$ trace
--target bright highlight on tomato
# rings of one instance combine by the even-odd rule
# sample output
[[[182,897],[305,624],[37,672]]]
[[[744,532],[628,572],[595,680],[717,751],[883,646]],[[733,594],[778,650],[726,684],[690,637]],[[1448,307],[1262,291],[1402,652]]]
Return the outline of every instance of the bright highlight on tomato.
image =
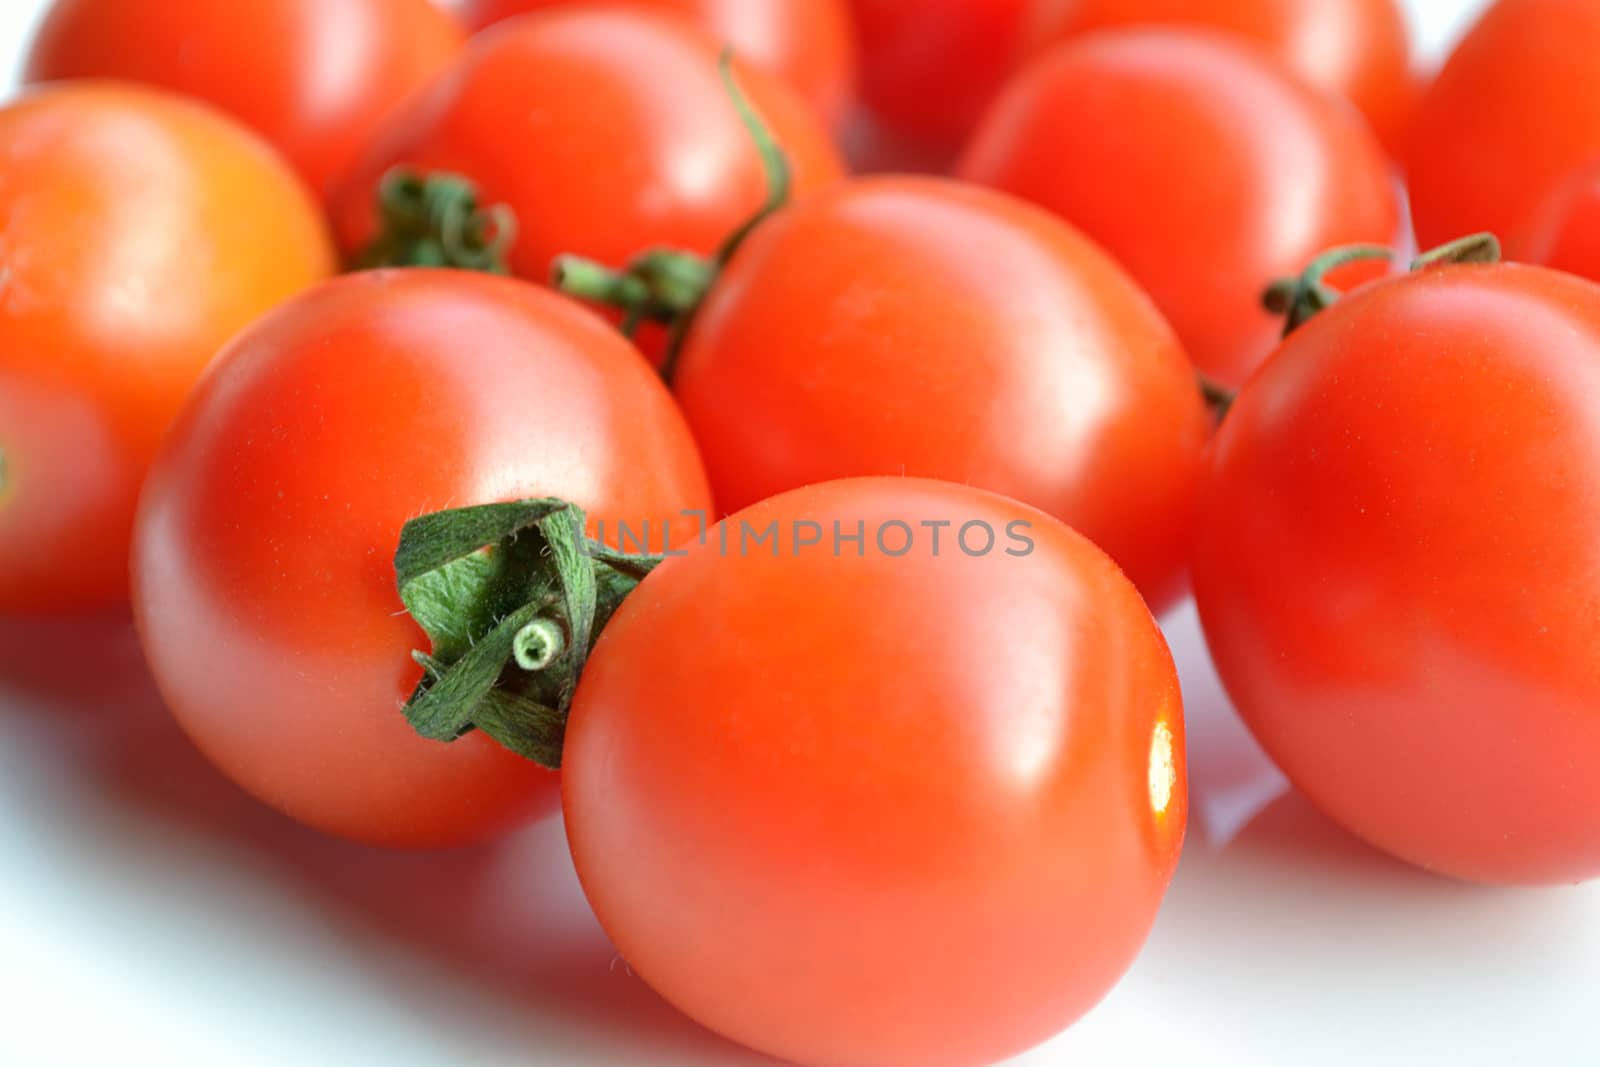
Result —
[[[1276,277],[1297,273],[1327,247],[1355,243],[1392,244],[1400,228],[1396,190],[1385,155],[1370,130],[1345,104],[1299,83],[1257,50],[1231,36],[1192,30],[1130,29],[1089,35],[1058,45],[1016,78],[987,116],[958,169],[962,177],[1034,200],[1079,227],[1110,251],[1155,298],[1201,372],[1225,384],[1241,383],[1272,350],[1282,327],[1261,305],[1261,294]]]
[[[271,141],[319,193],[349,165],[386,112],[441,71],[460,49],[463,35],[452,19],[427,0],[250,0],[242,3],[217,0],[55,0],[30,49],[25,78],[33,82],[72,78],[114,78],[154,84],[204,99],[235,116]]]
[[[210,109],[154,89],[86,82],[33,89],[0,110],[0,534],[0,613],[73,612],[115,606],[126,600],[128,541],[139,484],[164,430],[203,369],[231,335],[259,314],[330,273],[334,256],[315,205],[293,173],[257,137]]]
[[[409,270],[352,275],[318,288],[260,320],[228,347],[170,432],[142,497],[133,563],[136,617],[155,678],[182,727],[217,766],[254,795],[305,824],[355,840],[400,847],[438,847],[488,838],[549,809],[557,791],[552,775],[478,735],[446,747],[416,737],[399,710],[423,674],[411,653],[429,646],[398,598],[393,561],[403,523],[428,511],[527,496],[559,495],[582,503],[599,520],[660,524],[711,507],[703,471],[685,426],[662,384],[612,328],[563,298],[524,283],[469,272]]]
[[[1568,275],[1524,265],[1443,267],[1361,288],[1296,332],[1239,395],[1216,440],[1194,555],[1194,587],[1212,654],[1240,713],[1296,786],[1326,813],[1377,846],[1430,870],[1485,883],[1566,884],[1600,875],[1600,683],[1595,658],[1600,575],[1600,335],[1600,287]]]
[[[1147,934],[1178,857],[1186,819],[1181,700],[1172,660],[1138,593],[1103,553],[1045,513],[973,488],[900,477],[826,483],[769,499],[725,521],[725,529],[777,529],[780,551],[719,550],[717,536],[660,566],[614,614],[588,661],[572,707],[563,763],[563,802],[574,859],[590,902],[629,966],[680,1009],[721,1034],[796,1063],[931,1067],[988,1064],[1049,1038],[1097,1002],[1128,966]],[[995,533],[994,549],[973,555],[957,546],[958,530],[981,524]],[[1007,538],[1019,525],[1031,549]],[[836,540],[861,529],[864,545]]]

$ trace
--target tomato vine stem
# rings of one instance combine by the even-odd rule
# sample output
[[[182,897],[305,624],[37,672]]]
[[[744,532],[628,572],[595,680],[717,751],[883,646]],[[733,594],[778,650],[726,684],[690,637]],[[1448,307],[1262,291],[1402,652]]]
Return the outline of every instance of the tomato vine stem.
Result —
[[[1298,277],[1279,280],[1269,287],[1263,297],[1263,304],[1270,313],[1286,316],[1285,337],[1317,314],[1331,306],[1339,299],[1340,293],[1326,283],[1326,275],[1353,262],[1378,260],[1392,261],[1395,253],[1386,246],[1359,244],[1335,248],[1316,257]]]
[[[1379,245],[1358,244],[1334,248],[1316,257],[1299,276],[1277,280],[1263,294],[1262,304],[1271,314],[1287,316],[1283,336],[1288,336],[1318,314],[1336,304],[1343,294],[1326,283],[1326,275],[1353,262],[1381,260],[1392,262],[1396,257],[1392,249]],[[1494,234],[1485,232],[1461,238],[1419,255],[1410,264],[1410,272],[1421,272],[1448,265],[1492,264],[1500,261],[1502,253],[1501,243]],[[1200,386],[1207,401],[1222,419],[1227,416],[1238,392],[1201,375]]]
[[[726,91],[761,159],[767,186],[767,197],[757,212],[732,232],[710,258],[678,249],[660,248],[644,251],[618,270],[578,255],[558,256],[552,267],[552,285],[567,294],[623,312],[623,332],[632,338],[642,322],[652,322],[669,329],[669,339],[660,374],[670,384],[673,379],[684,342],[698,310],[720,274],[753,231],[790,201],[794,174],[788,157],[737,82],[732,49],[726,49],[719,58],[719,69]]]
[[[387,267],[445,267],[505,275],[509,273],[507,258],[517,234],[516,214],[506,205],[481,206],[476,185],[466,177],[446,172],[425,173],[399,166],[383,176],[378,193],[379,232],[376,238],[355,258],[356,269]]]
[[[1277,280],[1263,294],[1263,304],[1270,313],[1287,316],[1284,337],[1289,335],[1316,315],[1334,305],[1343,294],[1326,283],[1326,275],[1353,262],[1377,260],[1392,261],[1397,257],[1392,249],[1380,245],[1358,244],[1334,248],[1316,257],[1299,276]],[[1410,265],[1411,272],[1421,272],[1441,266],[1497,263],[1501,258],[1501,245],[1495,234],[1484,232],[1463,237],[1417,256]]]

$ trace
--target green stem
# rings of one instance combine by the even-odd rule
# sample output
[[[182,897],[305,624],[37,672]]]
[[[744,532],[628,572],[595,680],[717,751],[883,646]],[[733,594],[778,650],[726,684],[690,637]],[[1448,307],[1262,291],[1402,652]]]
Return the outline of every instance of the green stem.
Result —
[[[1202,395],[1206,403],[1211,409],[1219,422],[1226,417],[1237,397],[1237,390],[1223,384],[1202,373],[1197,376]]]
[[[471,507],[427,515],[405,524],[395,559],[397,585],[406,610],[430,638],[431,650],[413,653],[424,674],[403,711],[413,728],[425,738],[449,743],[477,729],[508,749],[550,768],[559,768],[567,714],[577,682],[598,632],[633,588],[662,561],[660,556],[624,556],[587,537],[583,511],[561,500],[544,499]]]
[[[1355,262],[1377,260],[1389,261],[1393,259],[1393,250],[1383,246],[1361,244],[1339,247],[1324,253],[1313,260],[1299,277],[1277,281],[1264,293],[1263,304],[1269,312],[1286,316],[1284,336],[1289,335],[1317,314],[1336,303],[1340,294],[1325,282],[1326,276],[1339,268]]]
[[[718,268],[725,266],[752,232],[763,222],[784,207],[791,197],[793,180],[792,167],[786,154],[737,83],[733,62],[733,52],[730,47],[721,54],[718,67],[727,92],[759,154],[766,178],[767,197],[760,210],[726,239],[718,250],[715,261]]]
[[[647,312],[653,301],[653,295],[647,282],[626,270],[615,270],[595,261],[573,255],[562,255],[553,262],[551,282],[554,288],[581,300],[621,310],[627,315],[622,330],[630,339],[634,336],[640,323],[651,316]]]
[[[507,257],[517,232],[515,214],[505,205],[481,207],[476,187],[468,178],[445,172],[424,173],[397,167],[384,176],[378,192],[379,235],[356,257],[357,269],[388,267],[445,267],[497,274],[509,274]]]
[[[1299,277],[1278,280],[1268,288],[1263,297],[1263,306],[1274,315],[1286,315],[1285,337],[1337,302],[1342,295],[1326,283],[1326,276],[1334,270],[1354,262],[1368,260],[1392,261],[1395,257],[1392,250],[1382,246],[1361,244],[1335,248],[1317,257]],[[1410,265],[1411,272],[1419,272],[1441,266],[1497,263],[1501,257],[1501,244],[1492,233],[1479,233],[1453,241],[1416,257]]]
[[[1499,239],[1492,233],[1484,232],[1455,240],[1418,256],[1413,262],[1411,268],[1412,272],[1421,272],[1438,266],[1451,265],[1494,264],[1502,259],[1502,248]]]
[[[573,255],[558,256],[553,266],[552,285],[569,295],[625,312],[623,332],[632,338],[640,323],[647,321],[671,328],[692,314],[716,280],[717,268],[711,259],[670,249],[654,249],[634,258],[625,269],[616,270],[596,261]]]
[[[710,258],[675,249],[653,249],[636,256],[619,270],[579,256],[559,256],[553,266],[552,285],[569,295],[624,312],[623,332],[632,338],[640,324],[647,321],[668,328],[669,336],[661,376],[671,384],[690,328],[702,304],[722,271],[754,230],[789,202],[793,183],[792,168],[787,156],[736,81],[732,51],[726,49],[719,60],[719,68],[727,93],[758,153],[766,176],[767,196],[759,210],[728,236]]]

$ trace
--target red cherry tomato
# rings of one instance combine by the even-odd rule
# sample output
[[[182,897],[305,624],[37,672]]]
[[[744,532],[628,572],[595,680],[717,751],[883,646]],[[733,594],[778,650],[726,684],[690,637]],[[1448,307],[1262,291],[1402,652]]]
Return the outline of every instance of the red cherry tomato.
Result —
[[[0,536],[0,613],[68,612],[114,605],[127,599],[127,545],[139,483],[164,430],[203,368],[235,331],[288,296],[330,274],[334,256],[316,207],[295,175],[256,137],[219,114],[176,96],[140,87],[85,82],[34,90],[0,110]]]
[[[363,248],[376,230],[375,191],[381,176],[395,165],[461,173],[476,182],[485,201],[508,204],[519,220],[511,267],[522,277],[544,282],[557,255],[574,252],[618,266],[640,249],[663,245],[708,254],[760,208],[767,195],[761,158],[719,74],[717,42],[675,16],[601,5],[517,20],[476,39],[450,73],[396,114],[335,202],[336,224],[346,250]],[[838,157],[817,117],[785,84],[761,71],[740,69],[738,81],[790,156],[801,193],[840,176]]]
[[[402,524],[418,515],[448,507],[554,494],[585,505],[597,519],[659,524],[709,504],[704,475],[690,438],[664,387],[614,330],[567,300],[521,282],[468,272],[409,270],[352,275],[317,289],[259,321],[228,347],[174,426],[152,470],[141,504],[134,558],[135,614],[155,677],[181,725],[217,766],[254,795],[306,824],[356,840],[398,846],[444,846],[491,836],[543,811],[555,796],[554,777],[476,734],[447,747],[417,737],[399,710],[421,675],[410,651],[430,647],[399,601],[392,561]]]
[[[32,46],[25,76],[31,81],[99,76],[153,83],[208,100],[260,132],[285,154],[312,186],[320,191],[351,162],[384,113],[439,72],[460,50],[461,32],[450,17],[425,0],[252,0],[248,3],[186,0],[141,3],[124,0],[55,0]]]
[[[1056,19],[1042,0],[852,0],[862,53],[861,90],[863,101],[873,119],[890,133],[934,152],[956,150],[977,122],[987,104]]]
[[[1526,254],[1532,213],[1556,184],[1577,168],[1600,156],[1600,51],[1600,5],[1585,0],[1499,0],[1463,40],[1419,105],[1406,162],[1419,241],[1426,247],[1486,229],[1498,234],[1518,259]]]
[[[676,12],[693,20],[716,38],[732,46],[742,60],[782,76],[832,123],[842,118],[853,94],[856,61],[853,24],[845,0],[637,0],[642,4]],[[478,29],[521,13],[573,6],[580,0],[470,0],[463,4],[468,24]]]
[[[1600,383],[1600,287],[1541,267],[1445,267],[1363,288],[1298,331],[1243,390],[1216,439],[1194,558],[1194,585],[1212,653],[1241,714],[1293,782],[1326,813],[1379,847],[1433,871],[1492,883],[1570,883],[1600,873],[1600,674],[1596,667],[1596,607],[1600,600]]]
[[[1411,66],[1410,34],[1399,0],[1119,0],[1077,0],[1066,6],[1066,34],[1109,27],[1145,24],[1191,25],[1230,31],[1257,42],[1311,84],[1352,101],[1363,113],[1388,147],[1401,148],[1416,88]]]
[[[579,682],[565,741],[562,801],[573,855],[588,899],[629,965],[679,1008],[721,1034],[796,1063],[937,1067],[990,1063],[1045,1039],[1090,1008],[1126,969],[1147,934],[1179,853],[1186,819],[1181,702],[1177,677],[1162,637],[1133,587],[1091,543],[1036,509],[969,487],[899,477],[822,484],[771,499],[726,521],[729,549],[709,542],[661,565],[610,619]],[[778,551],[740,546],[741,530],[777,529]],[[863,548],[834,540],[864,530]],[[949,524],[936,552],[931,524]]]
[[[1250,46],[1226,35],[1196,30],[1128,29],[1087,35],[1057,46],[1017,78],[989,113],[959,168],[962,177],[1019,194],[1056,212],[1105,246],[1157,300],[1200,370],[1223,383],[1239,383],[1272,351],[1282,324],[1262,308],[1261,294],[1278,276],[1298,274],[1315,255],[1332,246],[1364,242],[1391,244],[1399,231],[1396,191],[1382,149],[1360,117],[1334,98],[1309,89]]]
[[[1009,197],[935,178],[872,178],[839,185],[800,203],[756,229],[717,283],[695,321],[676,378],[676,394],[703,449],[719,506],[731,511],[790,488],[833,478],[872,474],[907,474],[967,483],[1011,495],[1068,521],[1111,553],[1159,608],[1181,589],[1194,478],[1210,425],[1194,377],[1170,328],[1120,269],[1094,245],[1047,214]]]
[[[1581,169],[1556,187],[1533,214],[1522,258],[1529,262],[1548,266],[1579,275],[1593,281],[1600,281],[1600,161]]]

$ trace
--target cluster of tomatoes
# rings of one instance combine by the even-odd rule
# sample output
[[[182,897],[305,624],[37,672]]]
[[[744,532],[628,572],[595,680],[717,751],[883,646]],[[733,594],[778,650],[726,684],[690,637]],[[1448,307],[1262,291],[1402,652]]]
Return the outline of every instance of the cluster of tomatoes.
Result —
[[[1377,846],[1435,872],[1493,883],[1564,883],[1600,875],[1600,286],[1600,26],[1593,0],[1498,0],[1430,86],[1417,80],[1395,0],[466,0],[264,0],[249,4],[57,0],[32,45],[26,89],[0,109],[0,613],[93,612],[129,602],[163,696],[194,742],[243,788],[303,823],[368,844],[442,848],[504,833],[560,806],[588,899],[631,966],[684,1012],[737,1041],[805,1064],[985,1064],[1048,1038],[1104,996],[1145,939],[1178,858],[1186,816],[1182,697],[1154,617],[1193,588],[1213,655],[1240,712],[1287,775],[1324,811]],[[1403,175],[1424,255],[1403,271]]]

